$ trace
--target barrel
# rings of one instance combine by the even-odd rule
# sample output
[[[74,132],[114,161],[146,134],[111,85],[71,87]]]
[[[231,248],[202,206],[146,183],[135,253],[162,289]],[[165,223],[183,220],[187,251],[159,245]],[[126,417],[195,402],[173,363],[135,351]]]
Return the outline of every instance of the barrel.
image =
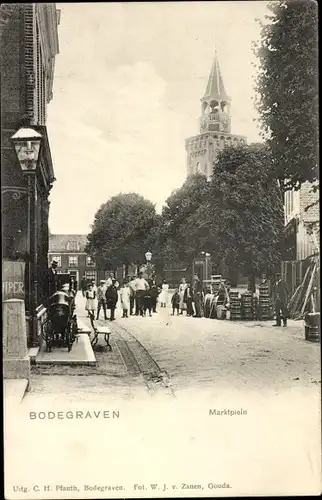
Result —
[[[320,342],[320,313],[310,313],[306,315],[305,320],[305,340],[312,342]]]
[[[319,327],[305,326],[305,340],[312,342],[320,342],[320,334]]]
[[[209,318],[210,318],[211,306],[213,298],[213,295],[211,294],[206,294],[205,298],[204,313],[204,317]]]
[[[226,319],[226,312],[227,312],[226,308],[222,305],[217,305],[216,307],[216,311],[217,319]]]

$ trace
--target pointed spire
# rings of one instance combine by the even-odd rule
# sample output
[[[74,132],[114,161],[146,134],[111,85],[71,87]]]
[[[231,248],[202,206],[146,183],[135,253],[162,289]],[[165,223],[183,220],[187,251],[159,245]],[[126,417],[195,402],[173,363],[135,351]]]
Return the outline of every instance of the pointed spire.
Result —
[[[217,52],[215,49],[215,55],[212,66],[205,94],[203,98],[209,100],[210,98],[217,99],[229,99],[224,87],[223,80],[220,70],[217,56]]]

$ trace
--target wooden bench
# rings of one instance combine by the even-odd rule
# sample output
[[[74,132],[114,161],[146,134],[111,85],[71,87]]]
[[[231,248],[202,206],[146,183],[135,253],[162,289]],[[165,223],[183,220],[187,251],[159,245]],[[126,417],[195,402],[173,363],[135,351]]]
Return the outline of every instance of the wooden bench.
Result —
[[[99,335],[104,335],[104,339],[107,345],[108,350],[112,352],[112,348],[109,341],[111,333],[112,333],[109,327],[101,326],[98,328],[100,329],[96,328],[94,330],[94,336],[91,341],[91,343],[93,350],[97,346],[99,339]]]

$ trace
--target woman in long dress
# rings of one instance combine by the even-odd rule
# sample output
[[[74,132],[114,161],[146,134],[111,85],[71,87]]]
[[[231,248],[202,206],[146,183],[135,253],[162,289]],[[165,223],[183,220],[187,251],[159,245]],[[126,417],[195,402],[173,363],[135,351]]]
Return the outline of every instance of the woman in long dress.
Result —
[[[161,308],[162,307],[166,307],[167,303],[168,303],[169,285],[166,280],[163,280],[163,282],[160,295],[159,298]]]
[[[86,299],[85,310],[88,311],[88,315],[93,317],[95,316],[95,312],[97,308],[97,294],[92,284],[90,284],[86,292]]]
[[[186,310],[186,304],[184,301],[185,289],[186,291],[187,286],[186,279],[183,277],[179,286],[179,290],[180,302],[179,304],[180,314],[183,314],[183,311]]]
[[[130,308],[130,297],[131,291],[128,283],[124,283],[123,287],[120,289],[120,293],[121,303],[123,311],[123,318],[127,318],[128,316],[128,311]]]

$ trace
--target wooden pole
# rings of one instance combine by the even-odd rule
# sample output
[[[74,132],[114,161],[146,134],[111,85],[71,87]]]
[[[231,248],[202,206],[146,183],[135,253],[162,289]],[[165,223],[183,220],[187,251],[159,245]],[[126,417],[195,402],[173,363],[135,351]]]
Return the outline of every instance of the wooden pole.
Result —
[[[307,302],[310,295],[313,283],[315,271],[316,271],[316,263],[313,268],[312,273],[307,290],[304,302],[301,311],[302,316],[304,313]]]

